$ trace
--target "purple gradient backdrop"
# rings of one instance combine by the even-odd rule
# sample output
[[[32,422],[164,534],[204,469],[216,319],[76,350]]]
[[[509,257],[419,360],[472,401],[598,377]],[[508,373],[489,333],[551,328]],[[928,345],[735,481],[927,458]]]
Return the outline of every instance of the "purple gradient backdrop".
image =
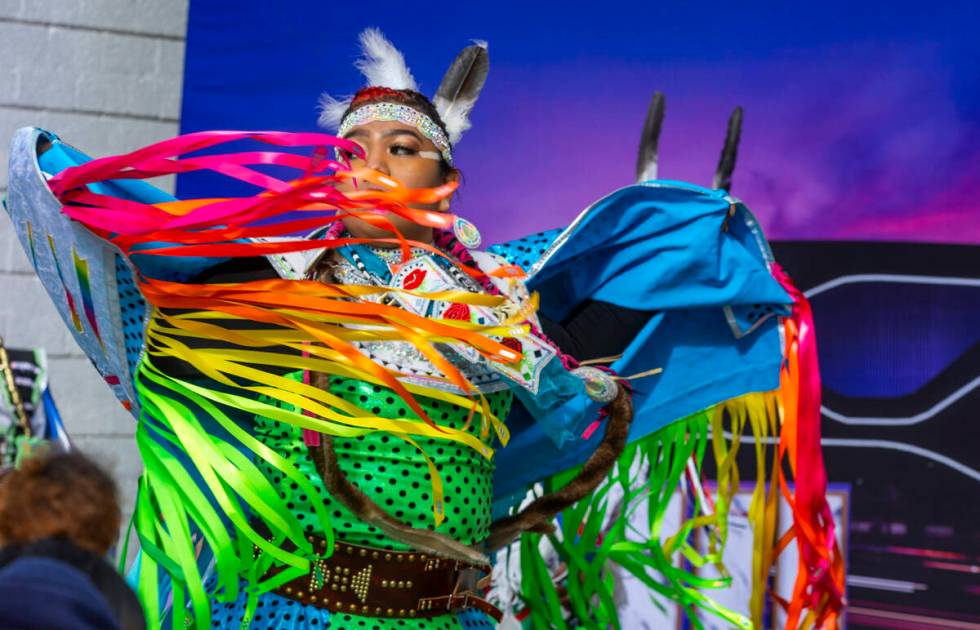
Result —
[[[728,115],[737,104],[745,107],[745,123],[733,190],[759,217],[769,236],[776,239],[869,239],[980,243],[980,42],[974,26],[980,22],[980,3],[951,1],[932,5],[908,2],[851,3],[832,0],[808,7],[784,4],[659,6],[630,3],[596,9],[500,2],[490,5],[430,0],[423,5],[379,3],[368,13],[311,1],[291,3],[289,12],[257,0],[191,2],[185,74],[182,132],[219,128],[308,130],[314,128],[314,105],[321,91],[347,95],[363,82],[350,63],[356,54],[355,34],[369,24],[381,27],[404,53],[424,91],[431,92],[454,54],[473,36],[490,40],[491,75],[473,116],[474,126],[456,150],[466,180],[455,209],[474,220],[490,243],[565,224],[596,198],[631,181],[640,131],[653,90],[667,94],[667,112],[661,144],[661,177],[709,184],[718,158]],[[181,177],[177,189],[182,196],[210,196],[222,192],[213,178]]]
[[[458,147],[458,160],[467,176],[460,211],[474,214],[491,241],[565,223],[595,198],[630,181],[651,85],[668,95],[658,176],[709,185],[721,148],[726,122],[734,104],[743,105],[746,114],[732,191],[752,208],[773,239],[874,239],[980,243],[980,124],[959,115],[948,77],[922,61],[930,55],[928,48],[883,54],[874,47],[844,45],[828,50],[747,64],[634,64],[611,67],[600,62],[532,69],[495,66],[494,82],[476,113],[474,128]],[[526,89],[537,75],[546,73],[550,81],[577,85],[579,97],[546,89]],[[489,120],[491,112],[513,109],[516,115],[508,122]],[[498,140],[501,123],[514,138],[509,147]]]

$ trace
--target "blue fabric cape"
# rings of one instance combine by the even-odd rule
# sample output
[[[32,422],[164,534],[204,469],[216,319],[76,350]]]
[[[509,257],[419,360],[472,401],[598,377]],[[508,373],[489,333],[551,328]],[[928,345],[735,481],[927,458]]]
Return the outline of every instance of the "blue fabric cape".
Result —
[[[736,396],[778,388],[782,355],[781,328],[776,315],[786,315],[791,299],[770,274],[771,253],[754,217],[746,207],[722,190],[711,190],[682,182],[652,181],[619,189],[588,208],[566,230],[555,230],[489,248],[529,271],[528,288],[540,292],[542,314],[560,322],[574,306],[589,298],[631,308],[658,312],[611,367],[623,377],[659,367],[663,373],[633,381],[635,416],[629,439],[642,439],[673,421]],[[526,490],[527,485],[583,463],[601,439],[601,429],[588,440],[579,437],[560,445],[551,440],[525,410],[516,405],[508,420],[513,440],[497,454],[495,488],[499,508]],[[582,394],[555,410],[577,437],[595,419],[597,408]]]
[[[529,271],[529,288],[540,292],[542,313],[559,322],[574,305],[591,298],[631,308],[657,312],[612,368],[624,376],[660,367],[664,373],[634,381],[636,415],[630,439],[644,438],[672,421],[747,392],[776,389],[781,358],[780,328],[775,315],[786,314],[790,299],[767,271],[772,256],[751,212],[726,193],[679,182],[652,181],[620,189],[590,206],[568,228],[540,234],[490,248]],[[553,382],[544,385],[569,394],[536,410],[534,421],[526,406],[516,405],[508,420],[513,438],[497,455],[496,497],[505,503],[511,495],[522,494],[527,485],[584,462],[599,440],[601,432],[586,441],[577,436],[597,417],[598,407],[576,388],[567,387],[568,374],[553,369]],[[149,276],[181,280],[221,260],[188,257],[163,260],[136,254],[133,261]],[[98,192],[153,202],[174,199],[143,182],[116,181],[99,184]],[[98,364],[105,352],[87,351],[104,374],[124,374],[120,367],[138,356],[141,321],[135,316],[123,321],[124,333],[135,340],[132,348],[118,348],[120,366]],[[40,159],[42,169],[52,174],[89,158],[49,136],[55,146]],[[77,228],[52,208],[45,231],[63,244],[80,240]],[[122,303],[132,282],[131,270],[117,262],[114,269]],[[26,155],[34,147],[39,130],[23,130],[19,134]],[[36,181],[38,208],[52,202],[43,181]],[[134,289],[129,310],[142,313],[143,303]],[[133,399],[131,393],[119,391],[120,397]],[[89,263],[94,265],[98,256],[91,254]]]

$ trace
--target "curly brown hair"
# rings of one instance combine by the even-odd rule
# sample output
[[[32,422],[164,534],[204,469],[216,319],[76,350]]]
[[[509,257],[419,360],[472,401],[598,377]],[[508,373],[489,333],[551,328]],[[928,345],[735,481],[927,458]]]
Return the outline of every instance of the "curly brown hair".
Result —
[[[65,453],[53,451],[36,455],[25,460],[19,469],[8,471],[0,480],[0,546],[27,544],[49,538],[65,538],[79,547],[101,555],[106,554],[117,537],[121,519],[121,513],[116,485],[109,475],[90,459],[78,452]]]

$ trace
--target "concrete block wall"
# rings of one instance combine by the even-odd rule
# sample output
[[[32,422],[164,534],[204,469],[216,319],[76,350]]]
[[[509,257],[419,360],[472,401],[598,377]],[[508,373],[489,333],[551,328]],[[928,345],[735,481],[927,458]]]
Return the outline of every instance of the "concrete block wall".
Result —
[[[97,156],[127,151],[178,134],[188,0],[0,0],[0,196],[7,188],[7,143],[17,128],[30,125],[46,128],[85,152]],[[133,506],[137,480],[141,467],[134,439],[135,422],[112,395],[73,340],[37,279],[15,236],[6,213],[0,211],[0,333],[12,347],[44,347],[48,353],[52,390],[70,435],[78,447],[100,461],[115,477],[121,489],[127,520]],[[172,180],[158,183],[172,191]]]

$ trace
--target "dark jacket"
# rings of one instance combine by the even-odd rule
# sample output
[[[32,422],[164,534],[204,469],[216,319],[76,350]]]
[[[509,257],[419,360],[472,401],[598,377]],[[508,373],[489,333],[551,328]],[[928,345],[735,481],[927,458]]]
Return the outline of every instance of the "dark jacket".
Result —
[[[20,629],[57,628],[145,630],[146,625],[142,609],[134,593],[115,569],[102,558],[61,539],[47,539],[27,545],[11,545],[0,550],[0,627],[11,630]]]

